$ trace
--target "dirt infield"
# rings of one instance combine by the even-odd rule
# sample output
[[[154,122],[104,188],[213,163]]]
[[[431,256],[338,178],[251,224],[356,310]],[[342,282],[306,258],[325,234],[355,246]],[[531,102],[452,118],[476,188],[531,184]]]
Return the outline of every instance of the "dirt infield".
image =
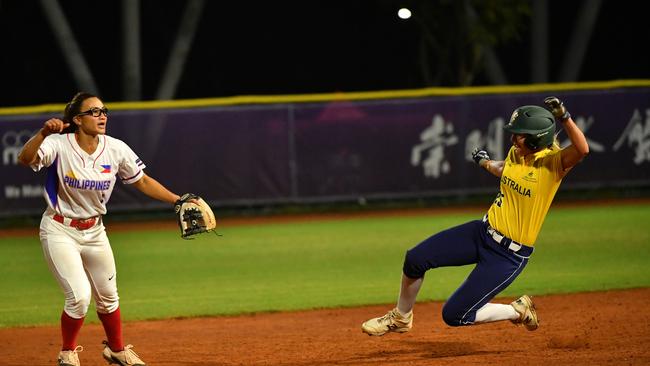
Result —
[[[370,337],[360,332],[360,324],[367,318],[384,314],[390,305],[359,308],[334,309],[249,315],[245,316],[185,319],[124,323],[125,340],[135,344],[138,354],[150,365],[168,366],[199,365],[502,365],[553,365],[650,365],[650,314],[647,310],[650,299],[650,288],[632,290],[534,297],[542,323],[537,331],[531,332],[506,322],[459,328],[448,327],[441,320],[441,302],[416,304],[413,330],[405,334],[388,334],[382,337]],[[3,349],[0,365],[55,365],[59,344],[59,328],[41,327],[0,329],[0,343]],[[100,325],[90,324],[82,328],[79,341],[86,349],[79,355],[83,366],[106,365],[100,355],[103,332]]]

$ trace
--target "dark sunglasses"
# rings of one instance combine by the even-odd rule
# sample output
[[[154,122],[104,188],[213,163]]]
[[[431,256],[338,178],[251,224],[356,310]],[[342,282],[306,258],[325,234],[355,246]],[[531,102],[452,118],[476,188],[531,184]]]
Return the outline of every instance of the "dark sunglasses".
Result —
[[[103,113],[106,117],[108,114],[108,109],[105,107],[101,108],[95,107],[83,112],[81,112],[77,115],[90,115],[94,117],[98,117]]]

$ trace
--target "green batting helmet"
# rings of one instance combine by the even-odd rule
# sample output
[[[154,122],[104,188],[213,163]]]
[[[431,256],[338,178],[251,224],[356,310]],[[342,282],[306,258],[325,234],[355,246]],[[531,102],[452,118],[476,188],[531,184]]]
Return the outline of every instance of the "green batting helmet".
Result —
[[[551,112],[542,107],[531,105],[518,107],[513,113],[508,124],[504,126],[505,131],[515,134],[522,134],[527,135],[524,141],[525,145],[532,150],[536,150],[542,147],[548,147],[553,144],[555,137],[555,119]]]

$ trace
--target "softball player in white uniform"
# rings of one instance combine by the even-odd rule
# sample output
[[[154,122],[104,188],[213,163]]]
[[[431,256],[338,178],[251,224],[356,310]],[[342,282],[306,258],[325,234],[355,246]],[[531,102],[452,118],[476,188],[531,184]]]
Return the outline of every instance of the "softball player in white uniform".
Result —
[[[58,366],[80,366],[78,354],[83,348],[76,345],[76,339],[88,309],[92,296],[95,301],[95,306],[107,337],[102,355],[108,362],[123,365],[145,365],[130,347],[123,344],[115,262],[110,244],[101,218],[107,211],[106,207],[118,175],[124,184],[131,184],[150,197],[173,204],[179,197],[143,172],[145,165],[123,141],[105,135],[108,111],[98,97],[84,92],[77,94],[65,108],[63,120],[55,118],[46,121],[42,129],[25,144],[19,156],[20,162],[36,171],[47,169],[45,192],[47,207],[40,223],[40,239],[45,258],[53,275],[65,294],[65,304],[61,317],[62,347],[58,357]]]

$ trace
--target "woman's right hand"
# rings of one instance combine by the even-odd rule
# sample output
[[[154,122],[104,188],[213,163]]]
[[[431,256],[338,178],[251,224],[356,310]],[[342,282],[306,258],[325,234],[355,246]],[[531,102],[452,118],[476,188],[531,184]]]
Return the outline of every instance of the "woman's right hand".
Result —
[[[39,161],[38,150],[46,137],[52,134],[61,132],[70,125],[70,123],[66,123],[57,118],[51,118],[45,122],[41,129],[25,143],[18,156],[18,161],[25,166],[29,166]]]
[[[45,122],[42,128],[40,133],[45,137],[51,134],[61,132],[70,125],[70,123],[66,123],[61,120],[57,118],[51,118]]]

